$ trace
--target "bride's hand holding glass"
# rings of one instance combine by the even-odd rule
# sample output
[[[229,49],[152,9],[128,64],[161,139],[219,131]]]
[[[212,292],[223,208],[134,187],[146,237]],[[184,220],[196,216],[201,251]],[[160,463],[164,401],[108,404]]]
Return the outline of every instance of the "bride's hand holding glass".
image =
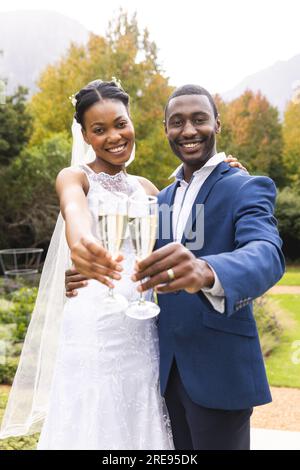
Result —
[[[128,217],[127,212],[127,205],[128,199],[127,195],[121,192],[111,191],[107,197],[100,197],[98,201],[98,227],[97,234],[102,245],[115,261],[120,255],[120,250],[125,237]],[[112,286],[109,286],[109,289],[102,300],[102,305],[106,312],[107,313],[113,313],[123,311],[128,307],[128,301],[124,295],[115,292]]]
[[[74,265],[78,272],[84,276],[91,279],[95,279],[110,288],[114,288],[113,280],[121,280],[121,272],[123,268],[120,263],[123,259],[123,255],[118,255],[114,260],[112,256],[92,234],[83,237],[71,247],[71,258]]]

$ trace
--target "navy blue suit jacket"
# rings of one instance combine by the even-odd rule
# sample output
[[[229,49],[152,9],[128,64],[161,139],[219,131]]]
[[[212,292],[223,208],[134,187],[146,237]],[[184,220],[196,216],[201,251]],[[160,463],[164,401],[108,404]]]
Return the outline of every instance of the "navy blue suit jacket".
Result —
[[[195,256],[207,261],[217,274],[225,292],[225,313],[221,314],[215,310],[201,291],[196,294],[190,294],[185,291],[159,295],[159,303],[161,310],[158,322],[160,345],[160,370],[161,392],[165,393],[171,366],[175,357],[183,384],[191,399],[196,403],[208,408],[230,410],[243,409],[270,402],[271,398],[252,307],[252,300],[262,295],[282,277],[284,270],[284,261],[281,249],[282,243],[278,233],[276,220],[273,215],[276,191],[273,181],[269,177],[251,176],[222,162],[214,170],[207,179],[197,195],[193,209],[199,204],[204,204],[204,246],[198,250],[193,251]],[[179,183],[175,182],[159,193],[159,204],[173,205],[176,189]],[[161,229],[163,217],[160,213],[160,232],[155,249],[173,241],[172,234],[163,240]],[[182,243],[187,243],[183,236]]]

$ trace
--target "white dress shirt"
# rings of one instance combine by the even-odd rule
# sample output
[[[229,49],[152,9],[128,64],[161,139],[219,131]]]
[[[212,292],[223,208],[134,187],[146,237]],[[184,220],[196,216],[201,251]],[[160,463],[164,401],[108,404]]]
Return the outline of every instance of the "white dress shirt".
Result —
[[[218,164],[222,162],[227,157],[223,151],[222,153],[218,153],[209,159],[203,167],[193,173],[192,178],[188,184],[184,179],[183,168],[182,164],[171,174],[169,178],[175,177],[180,183],[176,191],[173,208],[172,220],[174,241],[181,242],[182,237],[191,209],[196,197],[207,178],[212,172]],[[225,309],[224,295],[224,291],[216,273],[211,267],[215,277],[215,281],[212,288],[203,288],[202,291],[215,309],[220,313],[224,313]]]

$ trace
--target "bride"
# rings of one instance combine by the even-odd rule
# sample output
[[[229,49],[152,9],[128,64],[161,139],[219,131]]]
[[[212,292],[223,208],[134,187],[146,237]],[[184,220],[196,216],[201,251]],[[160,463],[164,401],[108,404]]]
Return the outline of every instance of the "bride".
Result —
[[[145,179],[127,175],[123,168],[132,153],[134,144],[134,129],[129,116],[129,96],[113,82],[95,81],[83,88],[76,96],[76,111],[75,118],[81,126],[84,139],[95,150],[96,158],[91,164],[62,170],[58,176],[56,186],[60,201],[61,211],[66,223],[66,236],[72,259],[83,274],[91,278],[88,287],[75,298],[68,300],[64,310],[60,341],[52,386],[49,409],[38,445],[38,449],[172,449],[172,441],[163,402],[158,389],[158,349],[155,320],[139,321],[127,317],[123,311],[116,313],[107,313],[101,302],[106,286],[114,287],[109,277],[117,280],[115,290],[123,294],[130,300],[137,296],[136,286],[130,279],[134,266],[135,257],[129,240],[122,246],[125,257],[121,280],[121,256],[115,262],[96,238],[97,202],[100,195],[109,202],[112,190],[130,195],[137,191],[153,194],[158,190]]]
[[[37,449],[174,449],[166,407],[159,390],[159,363],[158,340],[155,319],[136,320],[125,315],[124,311],[109,314],[100,302],[109,286],[131,301],[138,298],[136,284],[131,281],[135,257],[129,238],[123,242],[122,254],[115,259],[102,247],[96,236],[97,201],[100,197],[109,202],[115,190],[129,195],[157,195],[158,189],[145,178],[129,175],[124,168],[134,158],[134,130],[129,111],[129,97],[117,83],[97,80],[88,84],[75,95],[76,107],[73,136],[77,143],[73,148],[72,166],[61,171],[57,177],[56,186],[65,227],[65,236],[62,232],[63,221],[60,215],[52,240],[42,276],[36,305],[26,337],[20,361],[1,428],[0,438],[33,433],[41,430]],[[65,302],[63,276],[70,257],[82,275],[89,279],[86,287]],[[84,163],[84,141],[94,150],[94,159],[89,163]],[[69,248],[69,253],[66,248],[65,237]]]
[[[146,179],[129,175],[125,172],[125,166],[134,150],[134,129],[129,114],[129,97],[117,83],[97,80],[88,84],[75,95],[76,102],[75,125],[84,139],[93,149],[96,156],[90,164],[81,164],[63,169],[57,177],[56,187],[60,202],[61,213],[65,221],[65,233],[72,260],[81,273],[89,278],[88,285],[78,296],[66,301],[57,332],[59,336],[52,373],[52,379],[48,381],[49,391],[43,390],[49,397],[43,398],[44,418],[37,449],[174,449],[165,405],[159,390],[159,364],[158,341],[155,319],[139,321],[126,316],[124,312],[108,313],[101,305],[101,300],[108,287],[115,287],[115,291],[122,294],[130,301],[138,298],[137,286],[129,279],[134,270],[135,255],[129,240],[125,240],[122,251],[124,255],[114,260],[96,238],[97,201],[102,197],[109,201],[112,191],[123,192],[129,196],[134,193],[157,194],[157,188]],[[1,438],[28,432],[25,425],[21,428],[14,415],[18,407],[22,406],[21,391],[18,400],[14,384],[1,431]],[[21,415],[20,421],[34,420],[31,411],[26,419]],[[15,381],[22,372],[22,357]],[[51,329],[44,328],[44,334],[53,335]],[[32,329],[30,327],[26,339],[28,344]],[[26,379],[23,379],[24,389],[26,394]],[[35,431],[39,428],[34,425],[30,427]],[[44,373],[41,367],[38,376]],[[32,402],[38,401],[34,396]]]

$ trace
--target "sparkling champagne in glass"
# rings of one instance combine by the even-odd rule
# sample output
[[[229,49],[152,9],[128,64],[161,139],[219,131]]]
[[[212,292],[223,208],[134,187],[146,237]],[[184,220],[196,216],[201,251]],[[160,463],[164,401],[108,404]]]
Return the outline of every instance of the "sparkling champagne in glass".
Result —
[[[109,198],[105,199],[103,198],[98,200],[98,237],[103,247],[111,254],[113,258],[116,258],[120,252],[121,246],[125,236],[128,218],[127,215],[127,206],[128,198],[126,194],[115,192],[111,192]],[[107,293],[103,300],[104,307],[107,313],[115,313],[126,309],[128,305],[128,301],[123,295],[115,293],[113,288],[109,288]]]
[[[134,248],[137,260],[139,261],[150,255],[155,244],[157,232],[158,218],[158,211],[157,198],[153,196],[145,196],[145,198],[138,200],[134,197],[129,198],[128,203],[128,223],[131,240]],[[154,302],[146,301],[143,292],[141,292],[139,300],[132,302],[126,311],[127,316],[137,319],[146,319],[154,317],[158,315],[161,309]]]

